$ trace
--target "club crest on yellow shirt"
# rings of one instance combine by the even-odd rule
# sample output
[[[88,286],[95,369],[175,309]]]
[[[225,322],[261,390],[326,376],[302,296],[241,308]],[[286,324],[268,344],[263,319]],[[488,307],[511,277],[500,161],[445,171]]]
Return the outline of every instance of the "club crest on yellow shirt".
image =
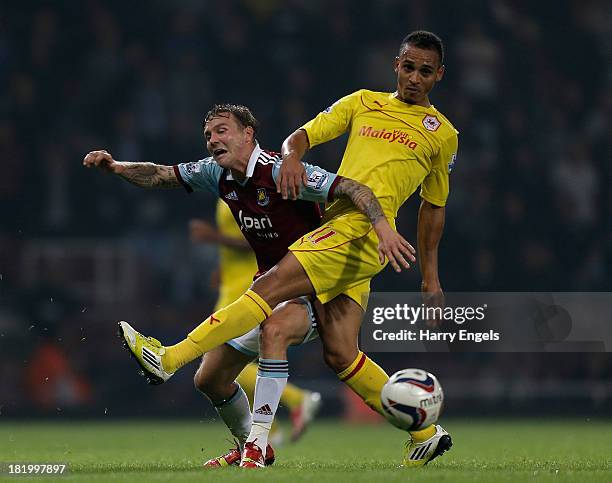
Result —
[[[436,116],[432,115],[426,115],[423,119],[422,123],[427,130],[432,131],[436,131],[439,127],[441,123],[437,118]]]
[[[260,206],[266,206],[269,202],[269,197],[265,188],[258,188],[256,198],[257,196],[257,204]]]

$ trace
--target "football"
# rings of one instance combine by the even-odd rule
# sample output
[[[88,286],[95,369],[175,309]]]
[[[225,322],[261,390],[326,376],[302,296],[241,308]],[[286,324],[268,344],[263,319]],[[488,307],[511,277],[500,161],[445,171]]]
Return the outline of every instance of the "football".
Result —
[[[436,422],[442,410],[444,397],[442,387],[435,376],[421,369],[405,369],[394,373],[384,386],[381,392],[381,400],[385,415],[389,422],[400,429],[414,431],[428,426]]]

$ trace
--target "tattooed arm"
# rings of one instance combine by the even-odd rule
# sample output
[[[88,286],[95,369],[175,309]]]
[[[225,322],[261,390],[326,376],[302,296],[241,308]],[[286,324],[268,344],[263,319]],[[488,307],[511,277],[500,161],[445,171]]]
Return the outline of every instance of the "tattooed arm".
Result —
[[[146,162],[121,162],[114,160],[111,154],[104,150],[88,152],[83,161],[83,165],[87,167],[97,167],[117,175],[125,179],[132,184],[145,188],[174,188],[182,186],[174,173],[172,166],[159,165]]]
[[[390,263],[397,272],[401,272],[401,266],[407,269],[411,266],[406,259],[415,263],[416,259],[414,255],[415,251],[411,244],[407,241],[391,227],[383,211],[379,201],[369,187],[351,179],[342,177],[336,186],[333,194],[335,198],[340,197],[346,197],[350,199],[357,209],[366,215],[370,221],[378,237],[379,241],[378,251],[380,264],[383,264],[386,257]]]
[[[145,188],[176,188],[181,186],[173,170],[172,166],[158,165],[146,162],[119,162],[120,168],[116,174],[125,179],[132,184]]]
[[[357,209],[367,216],[373,226],[382,220],[387,221],[380,204],[377,198],[369,187],[351,179],[342,177],[334,191],[334,197],[346,197],[350,199]]]

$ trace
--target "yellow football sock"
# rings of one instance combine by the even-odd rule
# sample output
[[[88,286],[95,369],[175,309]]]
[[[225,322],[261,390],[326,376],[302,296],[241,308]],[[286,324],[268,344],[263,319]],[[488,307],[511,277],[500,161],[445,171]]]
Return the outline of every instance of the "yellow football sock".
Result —
[[[433,436],[436,432],[436,428],[434,424],[432,424],[425,428],[418,431],[411,431],[410,434],[414,442],[419,443],[425,441]]]
[[[203,354],[198,345],[188,337],[186,339],[172,346],[165,347],[165,352],[162,356],[162,364],[165,371],[169,373],[172,373],[199,357]]]
[[[269,317],[272,311],[267,302],[256,293],[249,289],[235,302],[213,314],[187,335],[187,339],[173,346],[167,347],[162,359],[162,363],[166,372],[172,373],[203,354],[227,341],[244,334],[255,327]]]
[[[368,406],[380,414],[384,415],[380,397],[381,390],[389,378],[385,371],[373,361],[360,351],[351,365],[343,371],[336,375],[357,394],[361,397]]]
[[[384,416],[380,396],[381,390],[389,378],[385,371],[363,353],[359,352],[356,358],[347,369],[337,374],[339,378],[364,400],[365,403],[380,414]],[[414,442],[422,442],[430,438],[437,432],[434,424],[418,431],[411,431],[410,434]]]

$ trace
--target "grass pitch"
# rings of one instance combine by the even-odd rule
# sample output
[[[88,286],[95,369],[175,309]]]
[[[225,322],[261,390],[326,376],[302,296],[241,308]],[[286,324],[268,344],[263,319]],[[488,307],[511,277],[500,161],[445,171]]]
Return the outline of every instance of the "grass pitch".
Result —
[[[205,470],[200,465],[206,459],[219,454],[228,448],[226,431],[221,424],[196,421],[191,423],[159,421],[139,422],[23,423],[5,422],[0,425],[0,462],[65,463],[69,465],[68,474],[55,478],[45,476],[42,481],[234,481],[289,482],[394,482],[416,481],[446,482],[549,481],[553,482],[612,481],[612,421],[524,421],[480,420],[476,422],[445,420],[444,425],[453,437],[454,447],[425,468],[411,470],[400,467],[402,445],[405,439],[402,433],[385,424],[378,426],[350,426],[329,422],[316,423],[299,443],[278,448],[276,465],[264,470],[246,470],[237,468]],[[8,477],[5,465],[0,479],[14,481],[16,477]],[[19,477],[17,481],[42,479]]]

